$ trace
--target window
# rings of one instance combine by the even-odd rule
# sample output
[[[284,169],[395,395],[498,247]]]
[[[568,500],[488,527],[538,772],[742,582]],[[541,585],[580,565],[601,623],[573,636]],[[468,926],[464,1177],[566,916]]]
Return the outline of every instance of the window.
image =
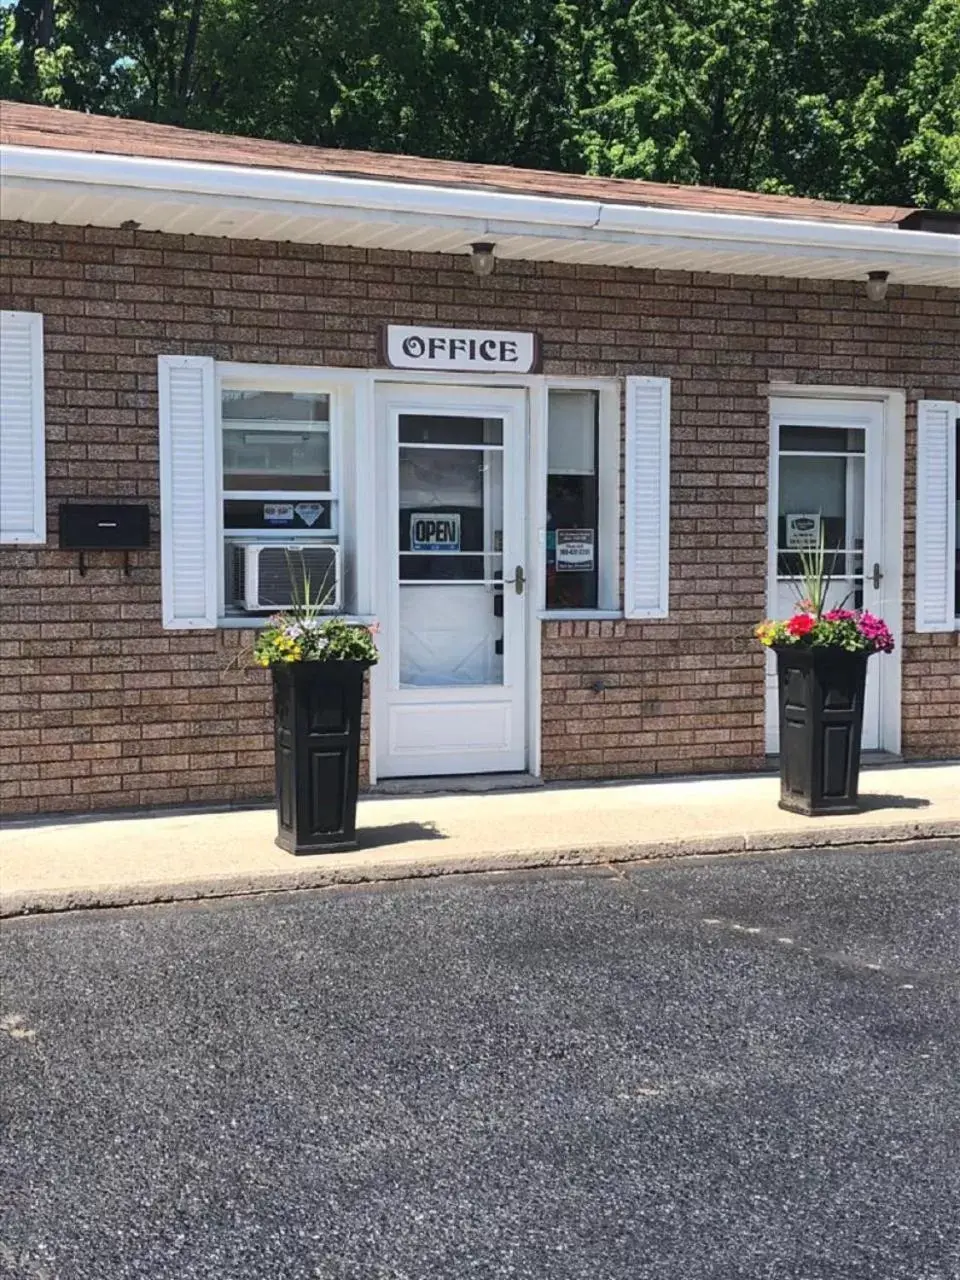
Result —
[[[588,610],[616,607],[617,601],[602,600],[600,577],[601,547],[601,492],[600,393],[595,390],[555,390],[548,392],[546,507],[546,609],[551,610]]]
[[[307,579],[311,596],[323,595],[331,611],[342,605],[342,572],[340,563],[337,453],[329,393],[223,388],[221,399],[221,465],[224,612],[227,617],[274,612],[302,594]]]
[[[545,610],[552,615],[606,614],[620,616],[620,496],[621,410],[620,388],[613,382],[594,385],[550,386],[547,396],[545,524]]]

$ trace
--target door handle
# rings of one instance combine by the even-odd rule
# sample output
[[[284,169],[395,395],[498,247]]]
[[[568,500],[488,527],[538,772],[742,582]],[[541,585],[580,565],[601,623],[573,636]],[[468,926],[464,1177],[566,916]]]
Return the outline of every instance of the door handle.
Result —
[[[875,562],[873,566],[872,575],[872,583],[874,590],[878,590],[883,576],[879,563]]]
[[[515,571],[515,575],[513,579],[505,580],[504,585],[515,585],[515,590],[518,595],[522,595],[524,590],[525,580],[525,574],[522,565],[517,565]]]

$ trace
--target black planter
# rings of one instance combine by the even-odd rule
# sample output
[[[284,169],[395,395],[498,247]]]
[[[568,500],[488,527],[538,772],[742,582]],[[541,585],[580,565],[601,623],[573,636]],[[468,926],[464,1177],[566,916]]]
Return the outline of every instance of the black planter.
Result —
[[[290,663],[273,667],[275,726],[276,793],[279,829],[276,844],[294,854],[337,851],[356,847],[356,813],[358,786],[360,730],[365,663],[344,661]]]
[[[868,654],[825,648],[777,647],[779,697],[781,808],[810,816],[857,813],[862,719]]]

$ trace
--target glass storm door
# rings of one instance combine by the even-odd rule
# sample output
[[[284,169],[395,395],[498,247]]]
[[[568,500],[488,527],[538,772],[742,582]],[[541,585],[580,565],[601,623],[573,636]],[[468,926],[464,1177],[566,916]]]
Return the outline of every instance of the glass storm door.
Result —
[[[867,610],[884,617],[886,593],[882,546],[883,516],[883,408],[878,402],[781,399],[772,401],[772,444],[770,526],[771,540],[768,579],[768,617],[790,617],[801,595],[801,550],[825,544],[831,581],[827,599],[828,606]],[[870,659],[865,703],[862,746],[867,751],[881,747],[881,681],[885,656]],[[775,654],[767,655],[766,704],[766,750],[773,754],[779,750],[778,704]]]
[[[376,731],[378,777],[393,777],[522,770],[526,767],[524,618],[525,612],[524,518],[525,400],[523,392],[474,389],[387,387],[380,392],[379,434],[386,447],[387,503],[381,570],[388,575],[382,644],[386,683]]]

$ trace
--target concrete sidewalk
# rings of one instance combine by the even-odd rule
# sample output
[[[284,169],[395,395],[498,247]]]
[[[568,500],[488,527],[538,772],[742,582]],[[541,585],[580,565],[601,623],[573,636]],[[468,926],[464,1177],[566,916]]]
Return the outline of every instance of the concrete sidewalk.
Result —
[[[0,914],[177,900],[485,870],[504,870],[803,847],[960,837],[960,764],[870,768],[861,776],[862,813],[853,817],[808,819],[777,809],[779,781],[770,775],[577,786],[558,785],[509,792],[373,797],[361,800],[358,819],[361,847],[350,853],[293,857],[275,846],[276,819],[272,809],[85,820],[7,827],[0,835]]]

